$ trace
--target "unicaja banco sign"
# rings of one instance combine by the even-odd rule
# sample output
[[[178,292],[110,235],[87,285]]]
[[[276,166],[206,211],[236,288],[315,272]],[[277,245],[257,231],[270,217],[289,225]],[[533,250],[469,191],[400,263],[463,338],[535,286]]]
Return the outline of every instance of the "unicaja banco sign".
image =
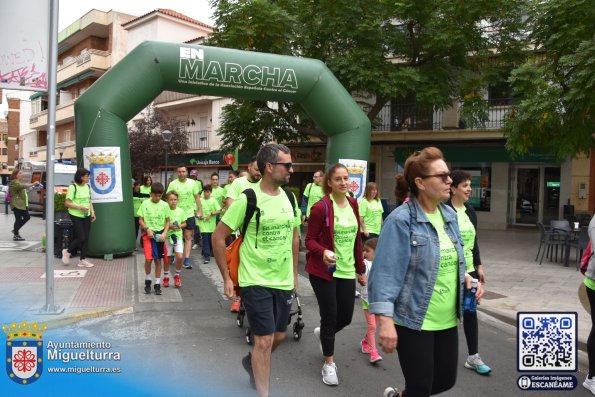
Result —
[[[180,47],[179,82],[197,85],[234,88],[251,89],[292,93],[298,91],[298,83],[295,70],[291,68],[250,64],[244,65],[232,62],[223,62],[205,59],[205,49],[199,49],[187,47]]]

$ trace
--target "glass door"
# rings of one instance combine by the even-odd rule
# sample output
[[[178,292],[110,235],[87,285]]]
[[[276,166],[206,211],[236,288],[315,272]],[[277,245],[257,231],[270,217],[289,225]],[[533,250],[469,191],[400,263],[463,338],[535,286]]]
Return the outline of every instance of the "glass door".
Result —
[[[540,188],[539,190],[540,170],[538,167],[519,167],[515,169],[516,175],[515,224],[530,224],[535,225],[539,219],[539,211],[540,207],[539,198]]]
[[[542,216],[543,224],[548,225],[550,221],[559,219],[560,199],[560,167],[544,167],[543,200]]]

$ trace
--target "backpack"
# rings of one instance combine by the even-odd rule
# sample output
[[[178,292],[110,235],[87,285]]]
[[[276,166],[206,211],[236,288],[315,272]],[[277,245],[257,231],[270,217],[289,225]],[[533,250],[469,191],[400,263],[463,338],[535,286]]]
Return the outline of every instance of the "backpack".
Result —
[[[585,250],[581,258],[580,265],[580,270],[583,275],[586,273],[588,266],[590,260],[593,255],[592,244],[591,246],[591,241],[589,241]]]
[[[238,274],[240,262],[240,247],[251,219],[256,213],[256,236],[258,232],[260,217],[260,210],[257,206],[257,200],[256,195],[253,189],[249,188],[243,191],[247,198],[247,206],[244,221],[239,235],[230,245],[226,247],[226,260],[230,277],[235,286],[238,286]],[[296,208],[295,198],[292,192],[285,188],[283,190],[287,196],[292,206],[294,217],[296,216]]]

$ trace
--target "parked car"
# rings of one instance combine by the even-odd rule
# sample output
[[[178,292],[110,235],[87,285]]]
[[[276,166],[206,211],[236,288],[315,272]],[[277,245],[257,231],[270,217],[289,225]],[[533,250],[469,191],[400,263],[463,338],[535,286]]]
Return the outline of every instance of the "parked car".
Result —
[[[5,203],[7,194],[8,194],[8,186],[6,185],[0,185],[0,203],[3,204]]]

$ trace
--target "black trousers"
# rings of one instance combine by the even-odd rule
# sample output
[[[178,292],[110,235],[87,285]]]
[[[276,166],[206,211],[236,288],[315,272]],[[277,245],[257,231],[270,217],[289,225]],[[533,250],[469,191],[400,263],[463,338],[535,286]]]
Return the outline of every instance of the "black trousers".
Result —
[[[311,274],[309,274],[309,279],[316,296],[318,303],[321,320],[320,325],[320,337],[324,356],[334,356],[335,334],[351,323],[354,311],[355,291],[355,279],[349,279],[333,278],[330,282]]]
[[[477,312],[463,312],[463,327],[468,349],[468,354],[471,355],[478,353],[478,325]],[[479,279],[477,271],[473,271],[469,273],[473,278]]]
[[[91,217],[86,217],[82,218],[75,216],[70,216],[73,224],[73,232],[74,238],[71,242],[68,249],[68,253],[75,254],[80,249],[80,258],[81,260],[85,259],[87,255],[89,235],[90,231],[91,223]]]
[[[17,208],[13,208],[13,212],[15,217],[15,220],[13,228],[14,232],[15,235],[19,235],[19,231],[22,227],[24,225],[29,221],[30,217],[30,215],[27,209],[23,210]]]
[[[592,328],[591,328],[587,342],[587,349],[589,366],[588,377],[591,378],[595,375],[595,329],[594,331],[595,323],[595,291],[587,287],[587,295],[589,300],[591,311]]]
[[[416,331],[396,324],[398,338],[397,349],[399,360],[405,379],[405,388],[403,396],[410,397],[425,397],[443,392],[453,387],[456,381],[458,356],[458,336],[457,327],[439,331]]]

